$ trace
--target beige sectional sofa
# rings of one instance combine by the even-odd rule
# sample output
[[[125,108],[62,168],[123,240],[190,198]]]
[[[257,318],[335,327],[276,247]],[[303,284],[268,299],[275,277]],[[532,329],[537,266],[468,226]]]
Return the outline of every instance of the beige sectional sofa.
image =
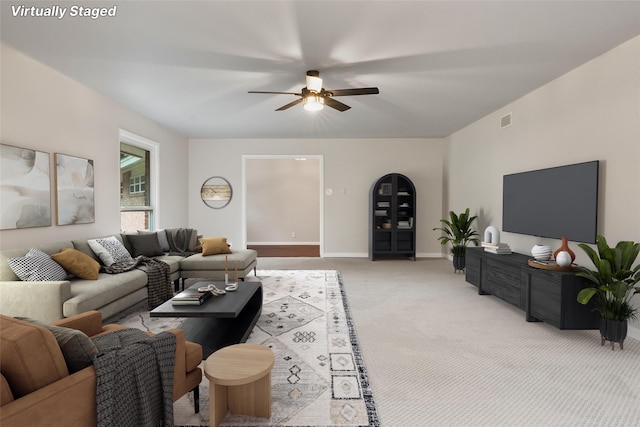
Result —
[[[7,262],[7,258],[24,257],[31,248],[0,250],[0,313],[9,316],[18,316],[34,318],[46,322],[50,322],[92,310],[99,310],[104,318],[112,316],[147,297],[147,273],[137,269],[117,274],[99,273],[98,280],[89,280],[73,277],[57,281],[22,281],[13,271]],[[172,281],[194,277],[223,280],[225,272],[225,255],[211,255],[207,256],[197,253],[189,256],[169,255],[167,254],[153,257],[169,265],[170,277]],[[227,257],[230,276],[232,279],[237,265],[239,279],[242,279],[257,267],[257,251],[248,250],[233,250]],[[89,238],[59,242],[36,247],[50,256],[65,248],[73,248],[99,261],[100,260],[88,245]],[[125,247],[130,248],[126,234],[114,235]]]

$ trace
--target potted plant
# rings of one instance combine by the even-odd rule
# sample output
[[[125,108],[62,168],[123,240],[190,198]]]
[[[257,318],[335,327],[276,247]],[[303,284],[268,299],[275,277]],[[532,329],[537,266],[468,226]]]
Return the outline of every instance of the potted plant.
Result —
[[[595,271],[582,266],[576,275],[591,281],[595,286],[584,288],[578,294],[577,299],[580,304],[588,304],[594,296],[598,296],[595,302],[595,309],[600,315],[601,319],[600,323],[601,345],[606,341],[611,341],[612,350],[617,341],[620,345],[621,350],[627,334],[627,325],[628,319],[636,319],[638,308],[632,305],[631,300],[634,295],[640,293],[640,286],[636,286],[640,281],[640,264],[632,267],[640,251],[640,243],[635,243],[631,241],[621,241],[613,248],[609,247],[604,236],[599,235],[596,240],[597,252],[588,245],[582,243],[578,245],[589,257],[595,267]]]
[[[443,246],[450,242],[452,246],[451,252],[453,256],[454,273],[459,270],[464,270],[466,264],[465,259],[467,245],[472,241],[477,247],[479,243],[478,233],[470,227],[477,216],[470,216],[469,207],[464,212],[458,215],[453,211],[449,211],[450,220],[444,219],[439,220],[445,225],[442,227],[432,229],[444,232],[438,239]]]

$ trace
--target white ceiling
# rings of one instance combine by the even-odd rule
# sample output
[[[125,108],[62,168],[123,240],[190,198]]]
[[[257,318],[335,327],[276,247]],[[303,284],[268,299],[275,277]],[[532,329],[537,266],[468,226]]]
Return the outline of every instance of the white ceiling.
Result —
[[[1,40],[13,47],[166,126],[192,138],[365,138],[445,137],[612,48],[640,34],[640,1],[191,1],[23,2],[2,0]],[[343,113],[327,107],[321,112],[309,113],[299,105],[280,113],[273,110],[296,99],[293,95],[247,94],[249,90],[298,92],[305,84],[305,71],[317,68],[327,89],[378,86],[381,94],[337,98],[353,108]],[[117,6],[117,17],[94,19],[66,16],[62,19],[35,17],[13,17],[12,5]]]

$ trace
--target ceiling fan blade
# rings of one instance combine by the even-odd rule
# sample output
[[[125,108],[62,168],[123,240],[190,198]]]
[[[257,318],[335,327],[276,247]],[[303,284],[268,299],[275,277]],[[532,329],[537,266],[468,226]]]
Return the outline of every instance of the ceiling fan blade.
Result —
[[[303,95],[301,93],[285,92],[263,91],[248,91],[248,93],[265,94],[285,94],[301,96]]]
[[[301,98],[300,98],[275,110],[276,111],[282,111],[287,109],[300,103],[302,103],[303,99]]]
[[[335,109],[339,111],[343,112],[351,108],[351,107],[341,102],[335,100],[329,97],[325,97],[324,100],[325,105]]]
[[[375,94],[379,94],[379,89],[376,87],[370,87],[368,88],[361,88],[347,89],[327,90],[325,91],[331,94],[331,96],[347,96],[362,95]]]

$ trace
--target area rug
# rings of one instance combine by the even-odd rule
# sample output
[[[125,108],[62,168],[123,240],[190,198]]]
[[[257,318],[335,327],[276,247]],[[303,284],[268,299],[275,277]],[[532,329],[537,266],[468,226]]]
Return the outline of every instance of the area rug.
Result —
[[[247,342],[263,344],[275,353],[275,364],[272,370],[272,415],[270,419],[246,417],[229,413],[221,425],[226,426],[342,426],[349,427],[380,426],[364,363],[339,272],[334,270],[259,270],[256,278],[262,282],[264,299],[262,313]],[[184,396],[174,404],[174,421],[176,425],[209,425],[208,381],[204,375],[200,388],[200,414],[194,414],[192,392]],[[150,318],[144,305],[137,305],[108,321],[156,332],[179,326],[183,318]]]

